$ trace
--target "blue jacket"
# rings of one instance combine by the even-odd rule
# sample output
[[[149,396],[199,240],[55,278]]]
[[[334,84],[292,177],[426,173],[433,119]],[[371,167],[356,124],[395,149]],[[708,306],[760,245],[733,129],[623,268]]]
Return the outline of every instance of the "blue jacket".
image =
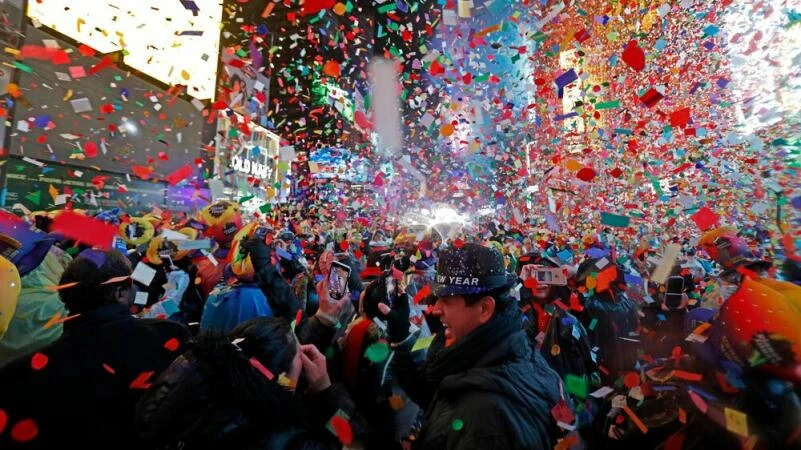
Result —
[[[206,303],[202,314],[200,326],[201,331],[213,330],[226,333],[230,331],[242,322],[255,317],[272,317],[273,313],[264,294],[257,284],[248,283],[225,287],[212,291]]]

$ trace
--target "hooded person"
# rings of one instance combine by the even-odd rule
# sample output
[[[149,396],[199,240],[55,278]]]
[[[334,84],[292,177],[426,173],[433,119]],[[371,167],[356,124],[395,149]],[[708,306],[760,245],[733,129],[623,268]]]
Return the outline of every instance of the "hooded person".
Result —
[[[201,333],[210,330],[225,333],[229,332],[242,322],[255,317],[273,317],[273,312],[267,299],[257,283],[255,270],[250,255],[240,252],[240,246],[243,239],[255,237],[258,227],[258,223],[251,223],[242,228],[234,237],[231,253],[232,258],[229,269],[233,276],[228,284],[212,291],[204,306],[200,324]]]
[[[255,448],[297,450],[323,450],[340,448],[340,442],[324,428],[327,421],[335,421],[335,415],[348,429],[348,433],[341,433],[340,441],[346,445],[361,437],[365,429],[346,390],[340,384],[332,384],[327,372],[326,359],[314,345],[300,345],[287,319],[258,317],[245,321],[227,334],[209,333],[200,335],[153,384],[138,404],[136,418],[139,438],[150,448],[181,448],[185,449],[228,448],[234,449]]]
[[[58,295],[71,316],[63,323],[64,334],[56,341],[12,362],[0,370],[0,395],[3,410],[13,422],[27,422],[28,430],[36,430],[21,441],[14,432],[0,434],[0,448],[54,448],[60,446],[76,448],[96,448],[101,445],[117,448],[139,448],[134,439],[133,418],[135,404],[153,378],[168,366],[189,339],[189,331],[179,323],[163,320],[137,319],[130,314],[131,288],[131,268],[127,258],[117,250],[107,251],[87,248],[71,261],[58,280]]]
[[[62,334],[63,326],[57,319],[68,316],[64,306],[58,299],[58,293],[49,288],[56,285],[71,257],[59,248],[53,245],[53,238],[14,215],[0,209],[0,255],[8,259],[16,268],[20,277],[20,292],[12,310],[6,310],[10,315],[0,317],[6,324],[5,332],[0,341],[0,366],[55,341]]]
[[[544,449],[554,447],[558,432],[550,412],[559,404],[569,407],[560,393],[561,380],[542,358],[532,352],[525,333],[520,326],[521,320],[516,299],[511,291],[517,283],[517,277],[505,271],[503,257],[495,250],[476,244],[464,244],[441,251],[432,292],[435,299],[431,313],[442,322],[444,330],[433,339],[424,364],[418,365],[411,350],[412,339],[408,319],[408,302],[396,302],[391,309],[379,303],[379,309],[388,318],[391,347],[395,349],[392,371],[410,398],[427,411],[416,445],[421,449]]]

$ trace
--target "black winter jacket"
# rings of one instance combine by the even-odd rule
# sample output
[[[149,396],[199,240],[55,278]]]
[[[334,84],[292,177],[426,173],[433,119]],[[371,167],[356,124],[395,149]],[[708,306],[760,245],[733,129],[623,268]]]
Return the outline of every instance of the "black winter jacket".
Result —
[[[404,348],[400,347],[395,359],[395,369],[400,382],[411,398],[428,411],[415,449],[430,450],[552,449],[558,432],[550,412],[560,399],[560,379],[539,354],[533,357],[526,334],[519,328],[519,314],[509,319],[516,324],[517,329],[487,333],[468,343],[470,335],[449,348],[441,349],[445,338],[438,334],[429,352],[429,359],[421,369],[410,369],[412,355]],[[450,360],[462,363],[464,359],[471,360],[466,369],[450,370],[438,383],[430,368],[446,351],[463,353]],[[471,350],[475,350],[479,354],[468,354]]]
[[[26,448],[96,448],[101,444],[106,448],[137,448],[133,431],[133,421],[135,405],[146,388],[182,351],[189,338],[189,331],[179,323],[165,320],[135,319],[126,306],[117,304],[100,307],[64,322],[64,334],[56,342],[39,350],[35,355],[28,355],[13,362],[0,371],[0,408],[8,414],[9,425],[31,418],[39,432],[34,439],[24,443],[13,441],[10,432],[0,433],[0,448],[12,448],[16,445]]]

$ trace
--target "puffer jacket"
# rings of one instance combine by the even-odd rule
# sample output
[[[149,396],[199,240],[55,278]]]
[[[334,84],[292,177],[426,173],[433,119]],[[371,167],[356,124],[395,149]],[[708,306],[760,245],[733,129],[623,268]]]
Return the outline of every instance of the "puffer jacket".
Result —
[[[534,449],[551,449],[553,444],[553,430],[550,410],[558,401],[558,377],[540,357],[537,365],[531,364],[531,351],[525,334],[521,331],[510,336],[498,347],[484,357],[478,366],[461,374],[448,376],[443,379],[427,413],[425,424],[418,441],[422,450],[447,449],[469,450]]]
[[[58,292],[47,288],[57,285],[65,268],[72,258],[56,246],[51,249],[37,268],[21,278],[21,290],[14,315],[9,324],[7,332],[0,340],[0,367],[18,357],[30,353],[55,341],[60,337],[63,331],[63,325],[59,324],[46,326],[51,319],[68,316],[67,311],[59,298]]]

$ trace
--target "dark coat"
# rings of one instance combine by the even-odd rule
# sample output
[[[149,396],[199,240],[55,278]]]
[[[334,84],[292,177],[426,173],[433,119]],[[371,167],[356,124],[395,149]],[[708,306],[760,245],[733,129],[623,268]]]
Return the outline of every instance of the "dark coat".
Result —
[[[227,341],[208,347],[214,352],[198,359],[194,347],[180,357],[156,380],[137,406],[136,421],[139,438],[144,442],[142,448],[170,449],[175,448],[191,449],[200,448],[282,450],[286,449],[331,450],[338,448],[339,444],[333,434],[326,430],[324,425],[339,408],[356,421],[353,403],[343,386],[335,384],[321,393],[298,399],[289,391],[274,382],[268,382],[251,366],[242,367],[242,361],[236,361],[232,346]],[[232,349],[223,348],[219,345],[226,345]]]
[[[133,422],[135,405],[146,388],[182,351],[190,333],[183,325],[170,321],[133,318],[126,306],[116,304],[101,307],[66,321],[62,337],[52,344],[39,350],[36,355],[28,355],[11,363],[0,371],[0,408],[8,414],[9,428],[21,420],[31,418],[38,428],[38,435],[30,442],[24,444],[26,448],[86,448],[87,444],[103,443],[106,448],[135,448]],[[20,444],[13,441],[8,431],[0,435],[0,448],[9,448]],[[42,364],[44,358],[38,354],[46,356],[46,364],[38,370],[34,369],[32,361]]]
[[[558,376],[539,355],[533,358],[526,334],[521,330],[516,330],[481,354],[469,369],[446,375],[437,386],[428,386],[416,391],[410,383],[425,386],[424,376],[416,381],[397,366],[410,363],[409,354],[400,350],[396,355],[396,371],[401,379],[401,384],[413,400],[428,404],[425,420],[415,448],[425,450],[552,449],[558,432],[550,412],[560,399]],[[430,403],[426,403],[427,392],[433,394]]]

